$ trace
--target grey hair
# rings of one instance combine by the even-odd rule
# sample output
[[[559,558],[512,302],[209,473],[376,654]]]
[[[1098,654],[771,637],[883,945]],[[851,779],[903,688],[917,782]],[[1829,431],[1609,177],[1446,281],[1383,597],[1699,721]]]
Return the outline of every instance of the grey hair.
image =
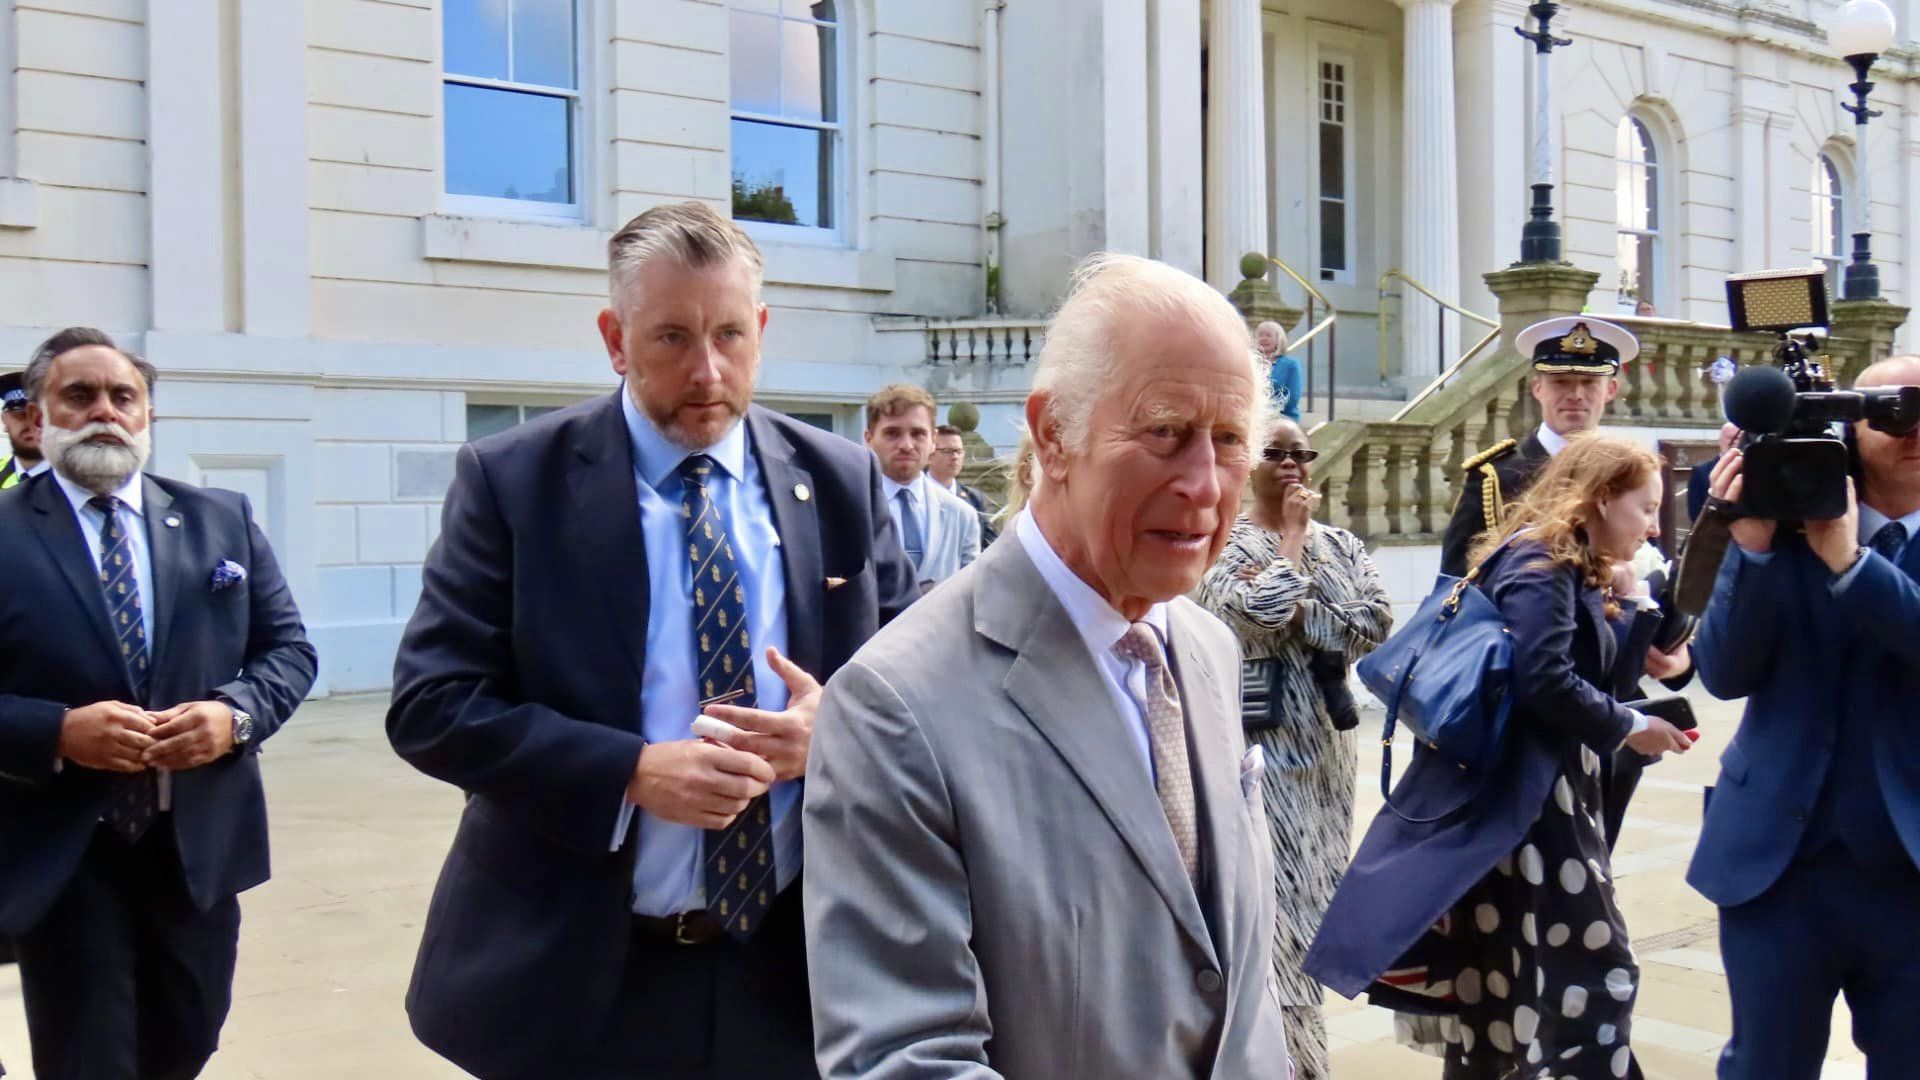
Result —
[[[31,401],[40,401],[51,366],[57,358],[77,348],[96,346],[111,349],[123,355],[143,378],[149,398],[153,396],[158,377],[157,368],[148,360],[119,346],[109,334],[95,328],[75,326],[56,332],[37,347],[22,375],[23,387]]]
[[[758,304],[764,276],[764,261],[757,247],[743,229],[704,203],[691,201],[654,207],[635,217],[613,235],[608,245],[611,300],[618,308],[624,299],[631,299],[642,268],[655,258],[666,258],[687,269],[703,269],[737,260],[751,271],[753,299]]]
[[[1245,359],[1255,392],[1248,427],[1249,434],[1267,430],[1272,408],[1271,386],[1265,372],[1266,362],[1255,353],[1243,319],[1223,295],[1196,277],[1164,263],[1133,255],[1101,251],[1087,257],[1073,272],[1065,298],[1048,325],[1032,386],[1033,392],[1048,394],[1048,412],[1069,451],[1085,449],[1092,414],[1103,391],[1111,385],[1111,361],[1116,348],[1115,329],[1123,313],[1184,314],[1197,326],[1215,327],[1226,335]]]
[[[1291,340],[1285,328],[1275,321],[1268,320],[1260,323],[1254,330],[1254,335],[1257,352],[1257,339],[1260,332],[1271,329],[1276,337],[1278,346],[1275,356],[1286,354]]]

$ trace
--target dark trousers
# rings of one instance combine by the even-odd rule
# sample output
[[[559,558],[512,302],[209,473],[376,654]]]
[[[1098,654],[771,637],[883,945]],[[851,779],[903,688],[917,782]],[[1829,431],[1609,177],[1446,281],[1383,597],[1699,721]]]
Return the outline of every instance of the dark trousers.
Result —
[[[204,912],[195,908],[188,894],[168,818],[163,816],[137,844],[129,844],[102,826],[97,832],[75,876],[39,925],[16,940],[35,1074],[42,1080],[184,1080],[198,1075],[215,1048],[230,1005],[240,916],[236,898],[226,897]]]
[[[1844,992],[1853,1018],[1852,1041],[1867,1055],[1869,1080],[1913,1076],[1920,1053],[1920,1033],[1915,1022],[1920,1000],[1920,870],[1908,862],[1880,869],[1862,866],[1842,848],[1831,845],[1815,856],[1795,860],[1769,890],[1747,904],[1721,910],[1721,946],[1733,1006],[1733,1034],[1718,1063],[1720,1080],[1811,1080],[1819,1075],[1827,1050],[1833,1000]]]
[[[550,1065],[543,1075],[589,1080],[610,1080],[645,1077],[649,1080],[817,1080],[798,882],[778,897],[762,929],[743,945],[728,938],[693,947],[636,932],[631,941],[619,996],[604,1033],[578,1062],[556,1070]]]

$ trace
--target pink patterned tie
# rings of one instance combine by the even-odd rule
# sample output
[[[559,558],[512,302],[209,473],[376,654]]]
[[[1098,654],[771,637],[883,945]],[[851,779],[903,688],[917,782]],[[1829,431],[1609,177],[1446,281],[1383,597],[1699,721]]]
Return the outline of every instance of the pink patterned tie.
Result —
[[[1113,649],[1120,657],[1146,665],[1146,692],[1145,711],[1158,795],[1190,882],[1198,882],[1198,843],[1196,801],[1189,759],[1183,711],[1177,686],[1169,669],[1162,644],[1156,631],[1146,622],[1135,622]]]

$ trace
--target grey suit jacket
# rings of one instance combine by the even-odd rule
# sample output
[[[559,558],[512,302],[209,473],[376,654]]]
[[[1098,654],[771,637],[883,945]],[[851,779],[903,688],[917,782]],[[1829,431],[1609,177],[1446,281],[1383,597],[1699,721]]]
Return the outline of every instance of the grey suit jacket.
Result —
[[[923,475],[918,482],[930,508],[926,525],[926,548],[918,575],[919,580],[937,583],[956,575],[978,556],[981,548],[978,514],[962,499]]]
[[[882,630],[829,682],[817,720],[805,794],[807,854],[804,896],[818,1063],[824,1077],[1286,1077],[1287,1061],[1279,1007],[1271,988],[1272,870],[1259,784],[1242,796],[1237,644],[1222,624],[1184,598],[1170,605],[1171,649],[1187,717],[1201,821],[1204,905],[1188,882],[1150,777],[1080,635],[1020,544],[1003,542]]]

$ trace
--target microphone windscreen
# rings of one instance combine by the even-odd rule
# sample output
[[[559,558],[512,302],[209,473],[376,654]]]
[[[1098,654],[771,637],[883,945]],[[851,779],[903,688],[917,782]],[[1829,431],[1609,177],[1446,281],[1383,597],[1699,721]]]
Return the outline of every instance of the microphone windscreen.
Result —
[[[1741,369],[1728,384],[1723,397],[1723,407],[1729,421],[1745,432],[1757,434],[1771,434],[1785,431],[1791,423],[1796,403],[1796,390],[1792,379],[1784,372],[1772,366],[1754,366]]]

